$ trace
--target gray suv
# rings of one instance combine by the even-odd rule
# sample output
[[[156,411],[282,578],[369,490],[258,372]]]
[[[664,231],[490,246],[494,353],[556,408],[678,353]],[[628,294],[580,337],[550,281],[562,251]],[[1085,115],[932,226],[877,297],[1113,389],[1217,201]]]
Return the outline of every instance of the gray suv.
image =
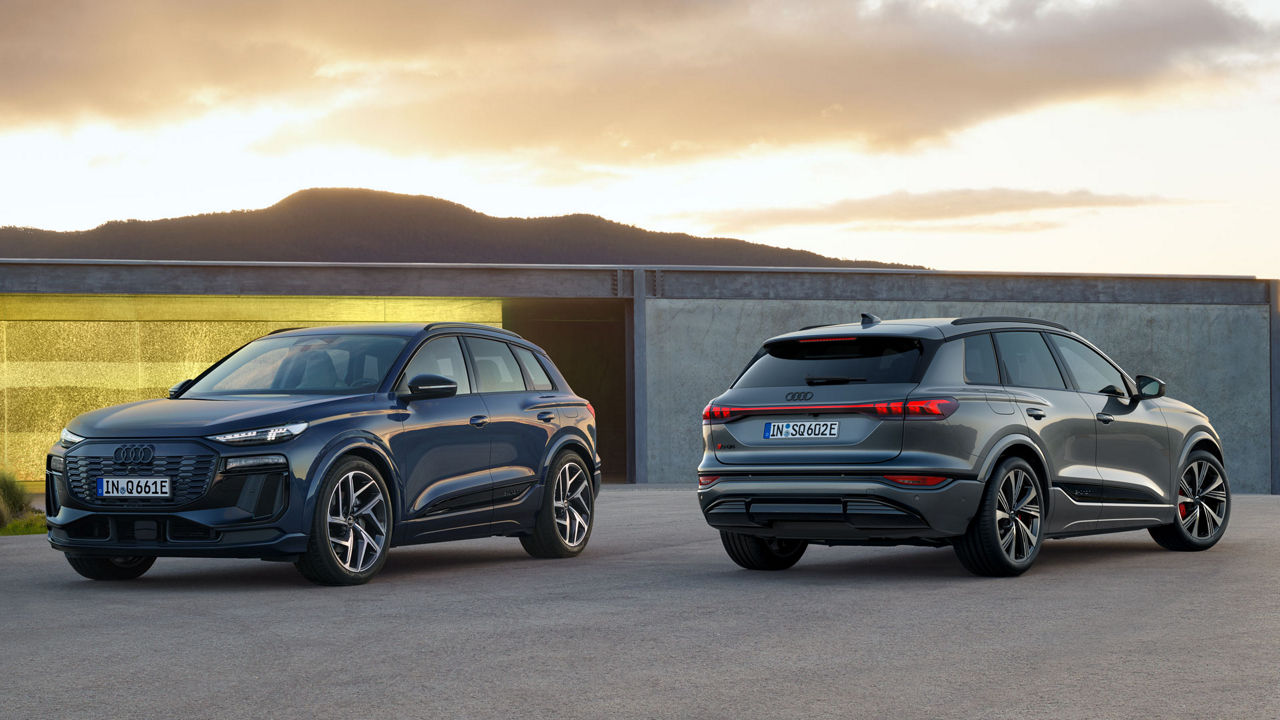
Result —
[[[1033,563],[1045,539],[1146,528],[1165,549],[1187,551],[1208,549],[1222,537],[1230,515],[1230,497],[1220,440],[1203,412],[1165,395],[1165,383],[1153,377],[1128,375],[1088,341],[1058,323],[1022,318],[988,317],[886,321],[864,314],[861,323],[812,327],[767,340],[727,392],[712,400],[703,412],[704,457],[698,469],[700,506],[708,523],[719,530],[728,555],[745,569],[776,570],[794,566],[808,545],[952,545],[962,564],[976,575],[1019,575]]]

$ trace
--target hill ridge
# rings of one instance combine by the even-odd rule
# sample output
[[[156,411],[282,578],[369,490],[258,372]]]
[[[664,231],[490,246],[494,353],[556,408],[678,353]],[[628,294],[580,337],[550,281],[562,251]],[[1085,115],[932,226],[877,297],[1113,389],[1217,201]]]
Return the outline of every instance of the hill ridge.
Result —
[[[807,251],[775,247],[731,238],[708,238],[679,233],[650,231],[587,213],[534,217],[496,217],[441,198],[356,188],[312,188],[296,191],[267,208],[227,211],[153,220],[112,220],[88,230],[57,231],[20,227],[0,227],[0,256],[16,258],[361,262],[431,262],[592,265],[682,265],[916,268],[910,265],[832,258]]]

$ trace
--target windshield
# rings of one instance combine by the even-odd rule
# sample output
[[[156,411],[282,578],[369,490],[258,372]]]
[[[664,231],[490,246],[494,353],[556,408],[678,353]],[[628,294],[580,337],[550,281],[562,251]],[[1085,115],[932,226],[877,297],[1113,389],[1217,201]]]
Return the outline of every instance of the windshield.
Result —
[[[900,383],[910,382],[922,353],[921,342],[912,338],[877,336],[865,336],[834,339],[809,339],[774,343],[763,349],[735,383],[734,388],[785,387],[831,385]]]
[[[252,394],[352,394],[376,391],[408,341],[405,337],[360,334],[269,337],[257,340],[237,351],[195,383],[183,395]]]

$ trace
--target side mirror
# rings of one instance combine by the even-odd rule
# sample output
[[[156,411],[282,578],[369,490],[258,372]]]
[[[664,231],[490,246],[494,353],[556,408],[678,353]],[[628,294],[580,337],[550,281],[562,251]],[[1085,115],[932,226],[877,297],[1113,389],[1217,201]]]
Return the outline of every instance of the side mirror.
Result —
[[[1138,390],[1138,397],[1141,399],[1147,399],[1158,398],[1164,396],[1166,391],[1166,384],[1160,379],[1144,375],[1140,375],[1135,378]]]
[[[178,399],[195,381],[191,379],[186,379],[175,385],[168,390],[168,399]]]
[[[409,391],[401,396],[411,400],[424,399],[444,398],[451,397],[457,394],[457,383],[453,380],[443,376],[434,374],[422,374],[413,377],[408,384]]]

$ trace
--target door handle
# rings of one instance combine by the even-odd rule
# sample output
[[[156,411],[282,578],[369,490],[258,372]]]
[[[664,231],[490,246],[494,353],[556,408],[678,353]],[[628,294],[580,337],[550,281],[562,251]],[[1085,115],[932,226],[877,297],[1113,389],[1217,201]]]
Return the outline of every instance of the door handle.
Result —
[[[538,412],[537,419],[543,422],[549,423],[554,421],[556,418],[556,413],[549,411]]]
[[[1099,413],[1095,416],[1097,420],[1104,424],[1109,424],[1114,421],[1114,417],[1110,414],[1104,413]]]
[[[1041,409],[1032,407],[1026,409],[1026,414],[1031,417],[1035,419],[1042,419],[1046,416],[1045,412]]]
[[[489,417],[482,415],[477,415],[470,418],[470,424],[475,427],[480,428],[486,426],[489,422]]]

